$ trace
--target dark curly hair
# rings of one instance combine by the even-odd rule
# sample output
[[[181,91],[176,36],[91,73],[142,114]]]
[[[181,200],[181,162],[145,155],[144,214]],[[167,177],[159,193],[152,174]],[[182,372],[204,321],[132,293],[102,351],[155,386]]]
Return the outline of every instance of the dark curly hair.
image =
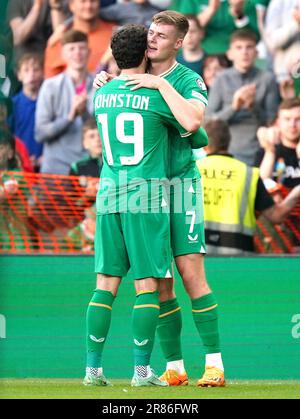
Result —
[[[141,64],[144,57],[147,46],[147,29],[143,25],[133,24],[129,24],[122,27],[112,36],[111,45],[112,53],[120,70],[125,69],[136,68]]]

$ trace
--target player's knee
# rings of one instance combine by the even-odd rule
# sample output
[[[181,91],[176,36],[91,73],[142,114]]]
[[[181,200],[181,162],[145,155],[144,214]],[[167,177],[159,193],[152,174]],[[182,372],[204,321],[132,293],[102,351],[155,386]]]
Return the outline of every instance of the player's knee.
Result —
[[[147,291],[154,292],[158,290],[158,280],[155,278],[143,278],[145,279],[135,280],[135,288],[137,293],[144,292],[142,291]]]
[[[203,255],[199,254],[190,254],[186,255],[180,256],[176,258],[176,264],[179,272],[184,282],[190,282],[201,281],[201,282],[205,281],[205,277],[204,262]]]
[[[176,294],[175,294],[174,290],[170,289],[172,290],[165,290],[159,291],[159,301],[162,302],[163,302],[176,298]]]
[[[97,276],[97,289],[100,289],[104,291],[108,291],[112,293],[115,297],[117,295],[118,289],[122,278],[99,274]]]
[[[158,289],[159,293],[159,301],[162,302],[167,301],[176,297],[174,287],[174,282],[173,278],[168,278],[164,279],[160,279]]]
[[[193,272],[191,272],[186,274],[183,278],[183,284],[185,288],[186,291],[191,299],[199,298],[211,292],[211,290],[207,282],[205,277]]]

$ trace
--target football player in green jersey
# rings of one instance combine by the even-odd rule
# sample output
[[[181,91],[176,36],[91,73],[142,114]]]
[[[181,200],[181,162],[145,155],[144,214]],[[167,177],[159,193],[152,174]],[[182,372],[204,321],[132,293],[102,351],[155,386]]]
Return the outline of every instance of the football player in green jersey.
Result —
[[[95,270],[97,274],[97,286],[87,312],[87,367],[84,385],[108,385],[102,369],[102,352],[109,328],[111,317],[112,305],[121,281],[130,268],[131,274],[135,280],[136,298],[133,313],[133,334],[135,371],[132,386],[144,386],[148,385],[167,386],[167,382],[158,378],[150,367],[150,359],[160,309],[158,291],[159,281],[171,276],[170,271],[171,256],[169,211],[164,196],[164,182],[167,178],[168,158],[168,125],[174,126],[184,138],[190,135],[176,120],[158,90],[144,89],[132,93],[126,85],[127,77],[136,72],[145,72],[146,64],[147,32],[143,25],[126,25],[113,35],[111,43],[112,52],[121,71],[121,75],[96,92],[94,99],[95,115],[103,145],[103,164],[97,197],[97,220],[95,240]]]
[[[200,177],[194,161],[190,141],[176,141],[177,135],[172,129],[170,133],[171,141],[170,178],[179,178],[183,186],[180,193],[171,191],[170,212],[172,250],[178,270],[182,278],[186,290],[191,300],[194,321],[202,341],[206,355],[204,376],[197,382],[200,387],[213,386],[217,387],[225,385],[224,370],[220,349],[218,323],[217,303],[206,279],[204,264],[205,249],[202,200],[201,195]],[[148,34],[148,57],[151,61],[149,74],[134,75],[129,83],[139,88],[144,87],[158,89],[181,125],[189,130],[193,131],[199,127],[203,121],[205,106],[207,102],[207,94],[205,86],[200,76],[176,62],[176,55],[181,46],[185,35],[188,29],[188,22],[184,15],[171,11],[165,11],[154,15]],[[162,348],[167,361],[166,372],[162,375],[162,379],[167,380],[170,385],[186,385],[188,381],[183,362],[180,339],[181,327],[182,322],[179,305],[174,292],[173,278],[160,283],[160,314],[158,326],[158,332]],[[184,200],[191,193],[193,198],[187,201],[191,204],[190,208],[185,205],[183,211],[175,211],[175,207],[180,207],[178,200]],[[99,87],[110,79],[109,75],[101,74],[95,79],[95,85]],[[187,120],[191,124],[186,127]]]

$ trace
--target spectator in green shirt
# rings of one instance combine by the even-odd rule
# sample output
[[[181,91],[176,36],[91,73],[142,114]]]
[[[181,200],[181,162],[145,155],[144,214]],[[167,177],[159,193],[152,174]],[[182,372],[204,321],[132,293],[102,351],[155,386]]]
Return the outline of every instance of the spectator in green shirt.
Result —
[[[257,18],[257,8],[265,7],[267,0],[191,0],[187,1],[179,0],[173,0],[171,7],[175,10],[185,14],[192,14],[196,15],[202,27],[205,27],[205,37],[203,41],[203,48],[207,54],[216,54],[225,53],[228,49],[230,36],[235,30],[243,28],[249,28],[256,32],[258,37],[259,33]]]

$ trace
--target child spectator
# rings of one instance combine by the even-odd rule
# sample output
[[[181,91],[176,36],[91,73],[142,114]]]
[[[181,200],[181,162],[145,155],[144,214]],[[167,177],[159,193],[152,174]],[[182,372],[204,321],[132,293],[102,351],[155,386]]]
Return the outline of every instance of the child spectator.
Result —
[[[85,194],[84,199],[94,204],[97,191],[102,164],[102,144],[99,135],[96,122],[93,117],[85,122],[83,129],[83,146],[89,154],[89,157],[83,160],[76,162],[71,165],[70,175],[80,176],[79,182],[85,189]],[[89,251],[93,250],[96,215],[96,210],[95,205],[93,205],[85,209],[83,221],[77,226],[68,232],[68,238],[72,240],[75,246],[79,246],[84,251]],[[92,177],[95,179],[89,179],[86,177]]]
[[[40,87],[43,80],[43,62],[41,56],[35,53],[29,53],[22,56],[18,64],[18,78],[22,84],[22,89],[18,94],[13,97],[13,110],[10,121],[11,129],[13,133],[21,139],[26,146],[30,156],[33,165],[37,171],[40,165],[39,160],[42,156],[43,145],[36,142],[34,134],[35,114],[37,99]]]
[[[15,139],[8,129],[1,127],[0,130],[0,171],[16,170],[20,170],[20,167],[18,159],[16,155],[16,148]]]
[[[7,128],[0,127],[0,250],[10,250],[13,242],[15,249],[21,250],[31,248],[33,248],[35,235],[31,227],[28,218],[26,197],[24,200],[25,187],[24,176],[21,171],[20,162],[16,152],[16,145],[15,138]]]
[[[18,137],[14,136],[16,156],[20,164],[20,169],[27,172],[34,172],[33,167],[30,158],[28,150],[26,146]],[[7,131],[12,135],[8,128],[7,122],[10,115],[12,111],[12,102],[10,98],[6,97],[0,92],[0,127]]]
[[[68,63],[66,71],[56,76],[44,81],[38,99],[36,113],[36,123],[35,128],[37,141],[44,144],[43,158],[41,169],[42,173],[62,174],[69,175],[71,163],[84,157],[86,153],[83,148],[81,134],[83,122],[90,118],[93,110],[93,76],[87,72],[87,64],[89,55],[88,40],[87,35],[81,31],[70,30],[64,34],[62,41],[62,52],[64,60]]]
[[[72,163],[70,171],[70,175],[89,176],[99,178],[102,166],[102,144],[99,135],[96,122],[94,118],[91,118],[84,123],[83,128],[83,145],[84,149],[88,152],[89,156],[82,160]]]
[[[204,37],[204,31],[195,15],[186,15],[189,23],[189,29],[184,39],[183,44],[182,50],[178,53],[177,57],[177,61],[182,64],[194,71],[200,75],[202,75],[203,71],[203,62],[205,57],[205,53],[201,46],[201,42]]]

